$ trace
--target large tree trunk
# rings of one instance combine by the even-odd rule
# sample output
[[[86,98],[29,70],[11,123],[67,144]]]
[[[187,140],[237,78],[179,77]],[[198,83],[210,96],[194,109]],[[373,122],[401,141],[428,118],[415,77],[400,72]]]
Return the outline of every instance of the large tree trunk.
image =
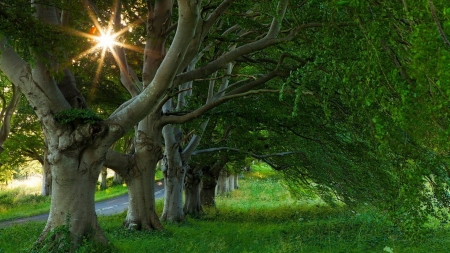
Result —
[[[229,174],[228,178],[229,184],[229,192],[234,191],[235,187],[235,180],[234,180],[235,178],[233,174]]]
[[[238,180],[239,176],[237,173],[233,175],[234,177],[234,189],[239,189],[239,184]]]
[[[163,229],[155,210],[154,185],[154,173],[150,170],[145,170],[140,176],[131,178],[133,179],[127,181],[129,198],[129,206],[126,218],[123,224],[126,228],[134,230],[152,230],[154,229],[159,230]]]
[[[164,177],[165,196],[164,203],[164,207],[163,212],[161,218],[162,221],[177,222],[184,222],[185,218],[183,210],[183,204],[182,200],[184,180],[187,168],[187,166],[170,166],[170,163],[167,163],[164,167],[163,171]]]
[[[215,201],[216,187],[219,175],[221,171],[225,165],[228,161],[228,157],[223,156],[212,166],[203,166],[202,169],[203,174],[202,179],[202,184],[201,182],[202,187],[200,196],[201,200],[201,204],[204,206],[215,207]]]
[[[201,184],[201,179],[203,174],[200,166],[192,166],[186,171],[185,186],[185,202],[183,210],[186,215],[188,214],[192,216],[196,217],[204,213],[201,204],[200,198]]]
[[[163,132],[165,144],[165,154],[163,160],[163,169],[165,193],[164,206],[163,212],[161,218],[162,221],[177,222],[184,222],[185,218],[183,210],[183,205],[182,201],[184,181],[188,167],[182,160],[182,151],[180,145],[181,136],[182,134],[180,129],[171,125],[167,125],[163,128]]]
[[[127,215],[123,225],[128,229],[141,230],[163,229],[155,210],[155,203],[154,190],[156,166],[161,157],[161,149],[154,137],[149,139],[142,131],[138,131],[135,137],[136,142],[135,149],[136,153],[135,154],[136,167],[134,168],[135,174],[125,178],[128,186],[129,204]],[[155,132],[157,141],[159,140],[161,135],[161,131]]]
[[[214,207],[215,205],[215,191],[217,183],[217,178],[216,178],[210,173],[208,168],[208,172],[204,170],[204,175],[202,178],[202,186],[200,195],[201,205],[205,206]]]
[[[216,191],[216,195],[221,196],[225,195],[230,192],[230,187],[228,175],[230,174],[227,171],[222,169],[220,172],[217,182]]]
[[[97,181],[101,166],[101,158],[96,155],[95,150],[86,148],[82,153],[78,150],[69,151],[64,154],[54,150],[50,152],[49,161],[52,166],[52,175],[53,179],[52,188],[52,198],[49,217],[46,225],[38,241],[37,247],[50,251],[63,248],[69,250],[76,248],[78,244],[82,242],[84,238],[89,236],[97,242],[106,244],[107,240],[100,228],[96,218],[94,197]]]

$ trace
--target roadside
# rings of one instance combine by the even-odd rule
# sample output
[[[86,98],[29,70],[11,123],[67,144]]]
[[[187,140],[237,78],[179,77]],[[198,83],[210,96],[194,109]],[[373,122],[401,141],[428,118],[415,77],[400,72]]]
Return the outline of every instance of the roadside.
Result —
[[[110,199],[103,201],[95,203],[96,212],[98,216],[107,216],[115,214],[121,213],[127,210],[128,204],[128,194],[126,194],[121,196]],[[48,213],[46,214],[38,215],[0,222],[0,229],[10,226],[18,224],[22,224],[27,222],[40,221],[46,221],[48,218]],[[155,183],[155,198],[158,199],[162,198],[164,195],[164,186],[161,180]]]

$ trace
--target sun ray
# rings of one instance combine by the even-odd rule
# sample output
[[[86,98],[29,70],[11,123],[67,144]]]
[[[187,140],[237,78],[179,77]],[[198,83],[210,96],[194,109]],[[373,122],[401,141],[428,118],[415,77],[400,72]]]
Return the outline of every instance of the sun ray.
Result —
[[[79,60],[87,55],[92,53],[96,51],[98,48],[98,46],[93,46],[95,47],[92,47],[82,52],[76,56],[72,58],[71,63],[75,62]]]
[[[89,18],[92,22],[93,26],[89,33],[80,31],[66,27],[61,27],[62,30],[67,33],[72,35],[87,39],[93,46],[72,58],[69,64],[73,64],[92,53],[97,53],[101,50],[100,56],[98,59],[98,63],[92,83],[92,92],[88,95],[88,100],[92,100],[100,83],[101,72],[105,63],[106,54],[111,53],[115,61],[119,66],[120,69],[127,68],[126,63],[122,61],[116,51],[116,49],[122,48],[134,51],[140,53],[144,53],[144,47],[142,46],[131,45],[118,40],[119,37],[134,27],[146,22],[143,19],[139,18],[131,22],[127,22],[126,25],[114,31],[114,14],[111,15],[106,26],[98,17],[98,11],[95,6],[91,4],[88,0],[83,0],[84,7],[88,14]],[[119,9],[119,1],[116,0],[111,10],[114,12]],[[95,56],[97,59],[98,55]]]
[[[88,101],[89,100],[93,100],[91,99],[95,96],[95,92],[97,89],[99,84],[99,80],[102,68],[104,64],[104,57],[105,59],[106,51],[107,47],[103,47],[100,58],[98,61],[98,64],[93,82],[93,89],[90,91],[92,91],[89,95]]]
[[[117,34],[117,36],[119,36],[123,34],[129,30],[129,29],[139,25],[143,23],[144,22],[142,19],[138,19],[132,22],[127,24],[127,26],[126,26],[120,30],[114,33]]]
[[[144,52],[144,48],[132,45],[119,42],[114,43],[115,45],[126,48],[127,49],[133,50],[133,51],[142,53]]]

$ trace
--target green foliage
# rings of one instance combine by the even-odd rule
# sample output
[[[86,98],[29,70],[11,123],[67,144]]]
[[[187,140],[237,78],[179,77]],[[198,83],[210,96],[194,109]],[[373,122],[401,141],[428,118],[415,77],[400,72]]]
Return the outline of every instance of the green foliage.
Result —
[[[44,240],[35,244],[29,252],[35,253],[39,253],[50,252],[60,253],[71,252],[73,247],[70,230],[70,215],[66,219],[66,224],[59,227],[54,228],[48,232]]]
[[[449,52],[424,1],[369,1],[351,0],[313,1],[291,1],[284,24],[296,24],[295,40],[285,42],[237,61],[229,83],[238,83],[243,80],[240,75],[257,77],[275,67],[291,73],[287,81],[274,80],[265,84],[264,88],[274,89],[283,88],[278,96],[266,95],[235,100],[210,112],[212,126],[204,136],[203,148],[225,146],[237,148],[242,152],[223,151],[207,157],[203,156],[197,159],[206,164],[213,164],[222,155],[233,161],[231,167],[237,170],[245,166],[250,154],[266,154],[298,150],[296,155],[271,158],[265,161],[280,169],[289,189],[301,198],[304,193],[316,194],[329,203],[345,203],[352,208],[365,203],[387,212],[394,223],[405,231],[420,231],[421,225],[432,215],[443,221],[449,217],[443,210],[449,206],[449,164],[450,110],[449,89],[450,57]],[[15,1],[7,0],[0,3],[2,12],[0,27],[25,59],[29,58],[28,48],[43,45],[36,53],[67,43],[67,57],[71,58],[90,46],[87,41],[69,36],[62,36],[52,28],[36,22],[28,15],[33,11],[30,6],[23,8]],[[230,43],[240,46],[266,32],[266,26],[275,15],[276,1],[253,2],[235,1],[214,32],[207,37],[215,44],[205,55],[198,67],[212,61],[228,50]],[[92,123],[100,119],[92,115],[83,115],[79,112],[65,112],[58,118],[63,124],[76,123]],[[449,12],[445,0],[434,0],[439,20],[443,25],[445,35],[449,33]],[[196,96],[189,100],[189,109],[195,109],[204,102],[208,82],[196,82]],[[76,29],[86,30],[91,24],[81,8],[70,8],[74,13]],[[91,59],[81,59],[81,68],[90,67],[83,75],[88,81],[94,71]],[[237,24],[242,31],[243,38],[232,33],[222,36],[223,31]],[[132,11],[124,9],[124,16],[132,17],[146,9],[140,4]],[[133,42],[139,42],[144,27],[136,27],[137,33],[128,37]],[[115,82],[107,80],[100,87],[112,88]],[[17,13],[21,22],[11,22],[11,14]],[[290,54],[279,67],[278,61],[286,52]],[[109,1],[98,3],[100,7],[109,6]],[[116,92],[117,98],[125,98],[121,92]],[[233,14],[248,12],[240,18]],[[132,67],[137,67],[136,61],[129,61]],[[233,132],[224,138],[230,126]],[[385,249],[396,252],[390,245]],[[197,121],[191,129],[199,128]],[[112,74],[105,74],[104,79],[110,78]],[[55,4],[69,4],[55,0]],[[120,146],[127,147],[125,139]],[[283,28],[282,36],[289,30]],[[59,7],[68,9],[69,5]],[[78,46],[69,46],[81,42]]]
[[[102,120],[96,113],[88,109],[80,109],[72,108],[67,110],[61,111],[55,114],[55,119],[61,123],[62,124],[73,124],[71,123],[80,124],[93,124],[97,122]]]

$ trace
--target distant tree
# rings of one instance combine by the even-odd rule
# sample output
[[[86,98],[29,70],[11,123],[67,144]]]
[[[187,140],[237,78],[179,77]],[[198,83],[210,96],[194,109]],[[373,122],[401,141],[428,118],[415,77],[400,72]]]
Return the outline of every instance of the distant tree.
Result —
[[[9,84],[6,76],[0,74],[0,86],[2,90],[0,95],[1,103],[0,121],[1,125],[0,130],[0,154],[3,153],[4,149],[3,145],[7,139],[10,132],[11,125],[11,119],[15,111],[20,100],[21,93],[17,87],[13,87]],[[5,168],[0,168],[0,172],[2,180],[0,181],[8,182],[12,173],[8,173]],[[0,160],[0,166],[2,166],[4,162]]]

